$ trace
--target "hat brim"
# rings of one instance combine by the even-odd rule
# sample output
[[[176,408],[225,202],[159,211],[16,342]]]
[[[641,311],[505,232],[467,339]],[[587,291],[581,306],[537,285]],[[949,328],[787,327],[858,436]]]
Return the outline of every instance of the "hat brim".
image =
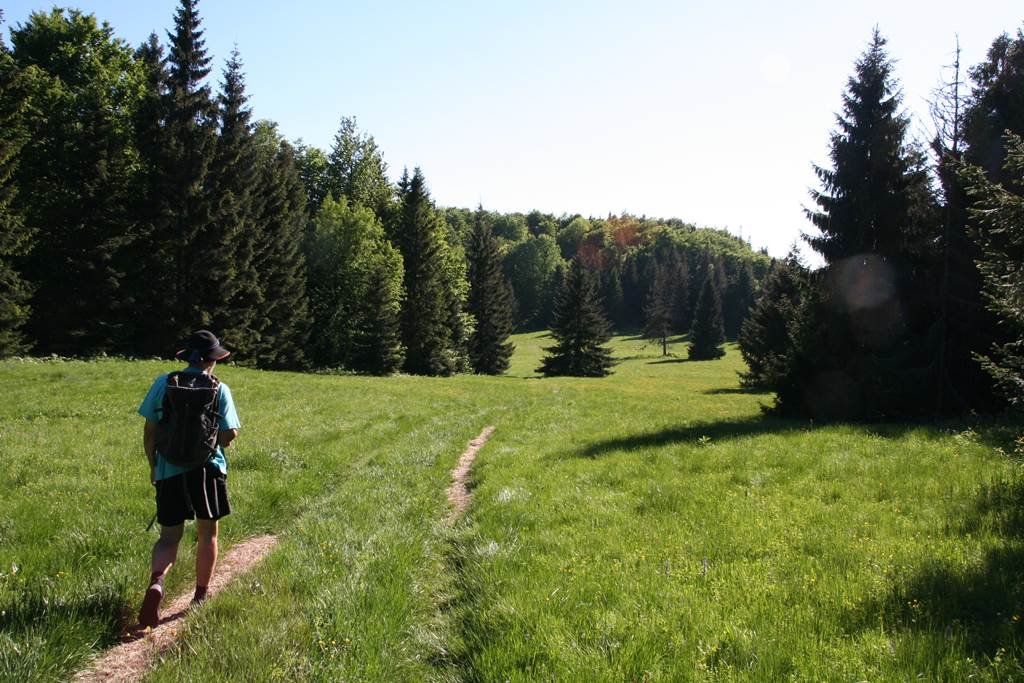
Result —
[[[203,353],[203,361],[219,361],[229,357],[231,352],[220,346],[218,346]],[[185,358],[189,353],[189,349],[181,349],[176,352],[175,357],[181,359]]]

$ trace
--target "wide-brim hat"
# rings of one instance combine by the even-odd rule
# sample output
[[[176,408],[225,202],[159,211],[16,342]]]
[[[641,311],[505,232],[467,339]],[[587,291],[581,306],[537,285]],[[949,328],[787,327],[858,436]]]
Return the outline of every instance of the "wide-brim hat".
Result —
[[[191,334],[176,353],[176,357],[192,362],[220,361],[229,356],[230,352],[221,346],[217,337],[211,332],[207,330],[197,330]]]

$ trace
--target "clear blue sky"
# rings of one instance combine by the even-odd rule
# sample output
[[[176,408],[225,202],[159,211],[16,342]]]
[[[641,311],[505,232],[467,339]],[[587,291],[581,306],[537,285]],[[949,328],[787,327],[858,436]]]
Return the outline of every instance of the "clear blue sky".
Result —
[[[422,166],[438,204],[508,210],[602,214],[623,212],[678,218],[741,233],[780,256],[808,225],[800,211],[815,180],[810,163],[827,161],[827,142],[846,80],[876,23],[888,39],[916,131],[926,134],[930,127],[926,103],[959,34],[965,65],[978,63],[997,34],[1024,26],[1024,4],[1009,1],[761,2],[606,1],[574,2],[372,2],[209,0],[199,3],[208,45],[219,71],[235,42],[242,53],[255,116],[277,121],[284,136],[328,148],[341,115],[357,115],[361,127],[375,136],[395,177],[403,166]],[[119,35],[136,46],[154,29],[164,40],[176,6],[176,0],[83,0],[79,7],[111,23]],[[11,25],[50,5],[30,0],[0,2]]]

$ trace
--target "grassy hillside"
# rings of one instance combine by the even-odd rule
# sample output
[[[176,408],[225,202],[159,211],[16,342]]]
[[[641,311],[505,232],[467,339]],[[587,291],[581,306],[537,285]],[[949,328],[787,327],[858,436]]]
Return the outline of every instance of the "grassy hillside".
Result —
[[[1009,427],[993,423],[824,427],[764,418],[757,407],[768,398],[737,388],[738,354],[713,362],[681,362],[634,338],[616,338],[617,371],[606,380],[540,379],[532,375],[546,339],[522,334],[509,376],[444,378],[316,376],[217,368],[237,400],[244,430],[229,454],[233,515],[222,524],[222,545],[265,530],[279,534],[283,542],[268,561],[190,618],[184,638],[152,678],[451,680],[908,679],[1014,678],[1021,676],[1024,595],[1020,509],[1024,481]],[[148,570],[152,505],[136,406],[163,363],[109,361],[0,363],[0,679],[61,679],[115,639],[123,612],[134,613]],[[490,423],[498,430],[477,460],[472,508],[452,530],[445,525],[448,474],[467,441]],[[191,587],[192,555],[184,553],[168,581],[171,593]]]

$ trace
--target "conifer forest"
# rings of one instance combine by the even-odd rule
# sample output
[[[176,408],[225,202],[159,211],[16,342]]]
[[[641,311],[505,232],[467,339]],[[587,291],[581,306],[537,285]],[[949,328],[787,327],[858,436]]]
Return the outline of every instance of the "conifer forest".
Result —
[[[773,409],[781,414],[862,419],[947,416],[1020,404],[1024,381],[1022,327],[1021,139],[1024,129],[1024,32],[996,36],[983,63],[963,67],[932,104],[939,130],[934,139],[914,139],[902,103],[897,70],[877,28],[850,76],[830,139],[829,162],[816,167],[805,240],[824,265],[808,269],[796,252],[777,260],[724,230],[699,227],[674,217],[493,212],[484,207],[440,207],[431,197],[426,168],[405,168],[395,183],[374,137],[343,113],[330,150],[290,140],[248,106],[244,57],[237,50],[221,65],[211,61],[196,0],[182,0],[164,40],[156,32],[142,45],[129,45],[93,15],[69,8],[35,12],[0,45],[0,335],[4,355],[167,357],[171,340],[205,326],[230,341],[237,362],[257,368],[418,374],[501,373],[507,366],[513,331],[553,329],[555,342],[543,373],[601,375],[615,370],[603,342],[611,332],[638,332],[667,354],[670,337],[687,334],[692,359],[718,359],[727,340],[737,341],[748,366],[743,383],[775,393]]]

